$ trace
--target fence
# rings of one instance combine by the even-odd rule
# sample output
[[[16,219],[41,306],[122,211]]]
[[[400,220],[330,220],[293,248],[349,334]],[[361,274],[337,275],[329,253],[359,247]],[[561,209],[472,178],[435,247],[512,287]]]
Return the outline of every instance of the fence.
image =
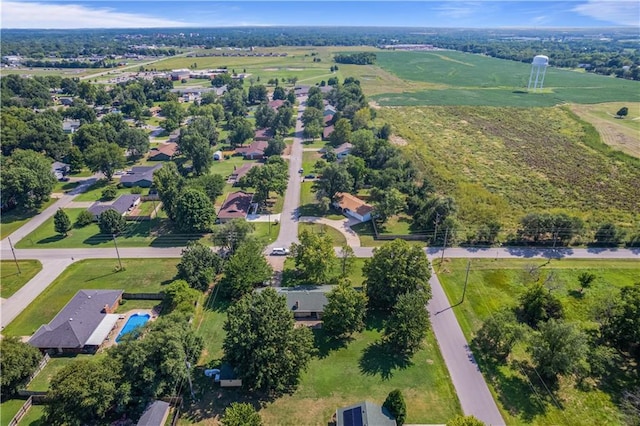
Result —
[[[128,293],[124,292],[122,296],[123,299],[134,300],[163,300],[165,296],[164,293]]]
[[[32,397],[29,397],[9,423],[8,425],[11,426],[17,426],[20,421],[26,414],[32,405],[33,402]]]
[[[36,369],[29,377],[27,381],[26,386],[27,386],[48,363],[50,361],[50,357],[49,354],[45,354],[43,358]]]

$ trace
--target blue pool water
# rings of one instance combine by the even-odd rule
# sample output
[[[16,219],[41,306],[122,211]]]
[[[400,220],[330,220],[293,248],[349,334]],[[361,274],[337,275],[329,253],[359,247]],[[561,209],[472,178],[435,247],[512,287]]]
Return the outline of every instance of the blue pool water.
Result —
[[[130,316],[125,325],[116,338],[116,342],[119,342],[124,335],[130,332],[139,327],[142,327],[150,318],[150,314],[134,314]]]

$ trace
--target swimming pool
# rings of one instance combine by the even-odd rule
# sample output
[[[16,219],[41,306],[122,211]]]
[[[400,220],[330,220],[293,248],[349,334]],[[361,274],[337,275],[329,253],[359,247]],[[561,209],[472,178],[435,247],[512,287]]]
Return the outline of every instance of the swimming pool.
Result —
[[[130,316],[125,325],[120,332],[116,338],[116,342],[119,342],[124,335],[130,332],[139,327],[141,327],[148,322],[150,318],[149,314],[142,313],[138,313]]]

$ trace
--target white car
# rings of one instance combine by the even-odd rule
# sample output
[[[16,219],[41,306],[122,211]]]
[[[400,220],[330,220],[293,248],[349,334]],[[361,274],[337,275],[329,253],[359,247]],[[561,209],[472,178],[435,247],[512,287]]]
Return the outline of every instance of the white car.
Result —
[[[271,254],[272,255],[287,255],[290,253],[289,249],[285,248],[273,248]]]

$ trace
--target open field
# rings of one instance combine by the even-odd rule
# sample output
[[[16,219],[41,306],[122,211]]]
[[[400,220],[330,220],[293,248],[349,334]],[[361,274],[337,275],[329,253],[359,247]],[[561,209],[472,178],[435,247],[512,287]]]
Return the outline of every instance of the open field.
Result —
[[[531,275],[525,269],[532,265],[540,268],[539,273],[545,279],[550,276],[553,292],[562,302],[567,320],[579,323],[588,328],[593,326],[590,317],[593,308],[598,301],[611,297],[612,289],[635,283],[640,275],[640,265],[632,261],[556,260],[502,260],[472,259],[465,302],[453,308],[466,337],[470,340],[486,318],[501,308],[514,307],[525,286],[524,278]],[[579,389],[571,379],[561,379],[557,398],[564,410],[559,410],[541,387],[542,399],[537,399],[530,389],[529,381],[538,382],[533,375],[526,375],[525,370],[515,368],[512,363],[505,365],[495,365],[488,362],[480,364],[507,423],[516,425],[525,424],[541,425],[556,424],[571,425],[579,418],[583,425],[623,424],[618,411],[612,401],[614,395],[599,389]],[[451,304],[458,303],[461,297],[467,263],[465,259],[446,260],[445,264],[435,268],[442,271],[438,274]],[[582,295],[579,291],[580,285],[577,278],[580,272],[593,272],[597,278]],[[528,358],[521,345],[517,345],[511,357],[524,362]]]
[[[440,105],[530,106],[551,106],[566,102],[583,103],[591,103],[640,100],[640,83],[633,81],[613,78],[587,73],[581,73],[549,67],[545,79],[545,89],[537,93],[526,93],[531,68],[530,64],[453,51],[417,52],[384,51],[377,53],[377,66],[405,81],[427,83],[433,85],[433,89],[418,91],[405,90],[400,94],[390,90],[388,94],[383,94],[379,91],[367,92],[378,103],[385,106]]]
[[[612,150],[601,142],[594,128],[563,107],[544,108],[444,107],[409,107],[405,108],[383,108],[378,111],[378,123],[389,122],[392,126],[395,134],[407,141],[409,145],[400,147],[441,193],[452,195],[456,201],[463,232],[470,231],[488,219],[496,219],[502,223],[505,235],[515,231],[515,226],[520,217],[527,213],[538,211],[561,211],[584,218],[587,226],[594,226],[606,220],[624,224],[630,227],[637,226],[637,214],[640,209],[640,163],[633,158]]]
[[[640,158],[640,103],[622,102],[615,102],[611,103],[607,103],[587,105],[575,104],[570,105],[569,108],[582,119],[592,124],[601,136],[603,142],[615,149],[620,150],[630,155]],[[629,110],[628,116],[622,119],[617,119],[615,113],[621,108],[626,106]]]
[[[163,286],[171,282],[176,274],[176,266],[180,259],[122,259],[125,271],[115,272],[118,264],[117,259],[106,259],[102,260],[88,260],[76,262],[68,268],[50,285],[16,318],[3,330],[3,334],[10,336],[17,336],[32,335],[40,325],[48,323],[73,296],[79,289],[121,289],[131,292],[157,292],[162,290]]]
[[[4,212],[0,215],[0,239],[4,239],[27,222],[33,217],[37,215],[56,201],[55,199],[51,199],[43,204],[41,208],[26,211],[22,209],[16,209]]]
[[[0,264],[1,273],[0,282],[0,297],[5,298],[10,297],[37,274],[42,268],[42,264],[37,260],[18,260],[18,265],[20,269],[21,273],[18,273],[18,268],[13,260],[2,260]]]

